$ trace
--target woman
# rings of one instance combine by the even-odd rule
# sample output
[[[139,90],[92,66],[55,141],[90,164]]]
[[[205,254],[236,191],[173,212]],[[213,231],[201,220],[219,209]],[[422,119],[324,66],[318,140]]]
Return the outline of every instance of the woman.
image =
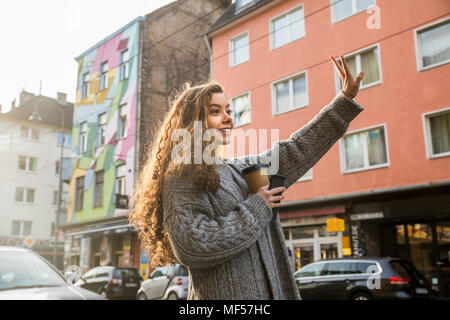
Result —
[[[134,208],[130,216],[132,223],[140,229],[141,243],[148,248],[153,266],[170,264],[179,262],[189,269],[189,299],[301,299],[294,280],[278,216],[272,219],[272,209],[281,206],[275,201],[282,200],[284,196],[274,196],[293,184],[317,162],[346,131],[350,122],[364,109],[352,100],[357,94],[363,73],[354,80],[344,59],[341,56],[342,67],[335,59],[331,58],[342,80],[342,89],[329,105],[323,108],[317,116],[301,129],[291,135],[290,139],[276,142],[273,148],[263,153],[211,164],[194,162],[195,138],[188,141],[192,147],[182,155],[192,161],[188,164],[171,160],[172,152],[178,141],[170,141],[175,129],[186,129],[194,137],[194,122],[201,121],[204,129],[217,129],[220,144],[229,144],[229,134],[234,126],[228,99],[220,85],[213,83],[185,89],[174,102],[159,132],[137,183],[133,200]],[[241,171],[258,161],[266,161],[273,151],[279,152],[279,174],[286,176],[285,187],[268,190],[268,186],[261,187],[257,193],[249,195],[249,189],[241,175]],[[202,141],[202,151],[209,143]]]

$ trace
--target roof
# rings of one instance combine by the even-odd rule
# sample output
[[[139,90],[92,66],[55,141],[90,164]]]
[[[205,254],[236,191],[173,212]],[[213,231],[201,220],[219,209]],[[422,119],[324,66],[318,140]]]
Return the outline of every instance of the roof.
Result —
[[[236,20],[274,1],[275,0],[254,0],[254,1],[242,7],[243,8],[236,9],[236,5],[237,1],[236,1],[225,11],[221,17],[219,17],[217,21],[207,29],[206,34],[209,34],[227,25]]]
[[[9,119],[30,121],[29,118],[36,108],[42,120],[38,123],[45,124],[59,128],[61,127],[61,110],[63,110],[64,116],[64,128],[72,130],[74,104],[72,103],[59,101],[56,99],[40,95],[36,96],[34,94],[26,93],[28,97],[25,101],[21,102],[17,107],[13,106],[9,112],[5,113],[0,113],[0,119],[9,118]]]

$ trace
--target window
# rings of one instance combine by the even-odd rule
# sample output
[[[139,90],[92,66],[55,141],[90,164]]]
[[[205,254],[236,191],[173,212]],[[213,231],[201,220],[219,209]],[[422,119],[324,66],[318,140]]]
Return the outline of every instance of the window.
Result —
[[[319,263],[317,264],[309,265],[300,270],[297,274],[296,272],[295,278],[299,278],[310,277],[320,276],[324,266],[324,263]]]
[[[275,18],[271,22],[271,44],[272,50],[299,39],[305,36],[304,13],[303,6],[294,9],[289,12]]]
[[[18,187],[16,188],[15,197],[15,201],[18,203],[34,203],[35,193],[35,189],[24,188],[22,187]]]
[[[425,115],[425,130],[427,153],[428,158],[446,156],[450,156],[450,109],[446,109],[446,110]]]
[[[385,132],[385,127],[383,126],[377,128],[347,135],[342,139],[341,148],[341,154],[343,154],[343,172],[349,172],[388,166],[387,147]]]
[[[83,209],[83,205],[84,187],[84,177],[78,177],[80,178],[76,178],[76,196],[75,209],[76,211],[80,211]]]
[[[120,80],[123,80],[128,78],[129,76],[129,50],[127,49],[121,52],[120,76]]]
[[[282,80],[278,82],[272,84],[273,102],[273,114],[279,114],[296,109],[304,107],[308,105],[307,80],[307,76],[306,71],[286,80]]]
[[[98,133],[99,135],[98,139],[99,143],[99,146],[103,146],[105,144],[106,140],[106,122],[107,118],[106,117],[106,113],[104,113],[99,116],[99,129]]]
[[[89,93],[89,72],[87,72],[83,74],[82,79],[82,88],[81,99],[85,99],[88,97]]]
[[[126,166],[124,165],[122,165],[117,167],[117,189],[116,193],[122,195],[126,195]]]
[[[381,74],[379,50],[378,46],[367,49],[365,49],[356,54],[351,54],[345,57],[348,66],[354,78],[362,71],[364,72],[364,76],[361,83],[360,90],[381,83]],[[342,90],[342,85],[341,80],[335,70],[336,85],[337,91]]]
[[[312,180],[312,168],[310,169],[301,177],[296,181],[298,182]]]
[[[53,194],[53,203],[51,204],[56,205],[58,204],[58,191],[54,191]]]
[[[244,33],[244,34],[238,36],[230,40],[230,67],[236,66],[249,60],[249,38],[248,33]]]
[[[375,0],[330,0],[331,2],[332,22],[335,23],[355,14],[368,9],[370,6],[375,5]]]
[[[355,262],[354,270],[353,272],[357,274],[363,274],[374,273],[379,272],[379,269],[376,263],[364,262],[357,262],[356,264]]]
[[[231,102],[231,106],[234,114],[234,121],[235,127],[247,124],[251,123],[250,122],[250,93],[245,93],[245,94],[232,98]]]
[[[309,239],[314,238],[314,232],[316,229],[316,227],[296,227],[291,229],[291,233],[292,237],[293,240],[298,239]]]
[[[326,263],[326,265],[324,269],[324,274],[322,275],[344,275],[351,274],[351,262],[336,262],[334,263]]]
[[[12,223],[12,230],[11,234],[14,236],[27,236],[31,235],[31,230],[32,222],[30,221],[20,221],[14,220]]]
[[[125,138],[127,134],[127,105],[125,104],[119,107],[120,116],[119,129],[119,140]]]
[[[37,158],[32,157],[20,156],[19,155],[18,169],[24,171],[33,172],[37,170]]]
[[[80,153],[82,153],[86,152],[87,148],[87,129],[88,127],[87,122],[83,122],[80,126]]]
[[[100,171],[95,173],[95,188],[94,203],[94,207],[99,207],[103,206],[103,191],[104,175],[104,171]]]
[[[108,77],[107,79],[108,67],[108,62],[105,62],[101,64],[100,71],[100,77],[99,86],[99,90],[103,90],[107,88],[108,82],[107,84]]]
[[[39,130],[36,128],[32,128],[24,126],[21,126],[21,138],[23,138],[29,140],[33,140],[38,141],[39,139]]]
[[[444,20],[446,21],[435,24],[430,27],[423,28],[422,30],[417,31],[416,35],[418,66],[418,70],[425,70],[437,66],[445,64],[450,62],[450,19]]]

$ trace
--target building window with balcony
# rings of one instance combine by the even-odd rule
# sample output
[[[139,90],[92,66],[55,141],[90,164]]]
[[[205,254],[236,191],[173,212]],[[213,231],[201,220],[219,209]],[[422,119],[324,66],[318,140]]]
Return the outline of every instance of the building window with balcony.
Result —
[[[232,67],[243,63],[249,60],[249,39],[248,32],[239,35],[235,37],[230,40],[230,67]]]
[[[94,203],[94,207],[102,207],[103,205],[103,193],[104,175],[104,171],[100,171],[95,173],[95,184]]]
[[[16,189],[15,196],[15,202],[18,203],[25,203],[30,204],[34,203],[35,197],[35,189],[25,188],[21,187],[17,187]]]
[[[37,158],[24,156],[19,156],[18,167],[19,171],[33,172],[37,171]]]
[[[304,107],[308,105],[307,75],[306,70],[289,78],[285,79],[272,83],[273,110],[273,114],[275,115],[279,114]]]
[[[441,111],[430,113],[424,115],[424,122],[426,142],[427,156],[429,158],[435,158],[447,156],[450,156],[450,107]]]
[[[89,93],[89,72],[87,72],[83,74],[82,79],[82,88],[81,99],[85,99],[88,97]]]
[[[127,79],[129,76],[129,50],[127,49],[121,52],[121,54],[120,61],[121,59],[120,69],[119,74],[120,72],[119,79],[122,80]]]
[[[106,113],[104,113],[99,116],[99,120],[98,139],[99,146],[103,146],[105,144],[106,140],[106,122],[107,120]]]
[[[12,225],[12,230],[11,234],[14,236],[27,236],[31,235],[32,222],[30,221],[21,221],[13,220]]]
[[[99,91],[106,89],[108,85],[107,80],[108,82],[108,76],[107,78],[108,72],[108,62],[105,62],[101,64],[100,70]]]
[[[416,53],[418,60],[417,62],[419,71],[425,70],[448,63],[450,62],[450,20],[448,17],[446,20],[439,22],[416,31],[416,41],[417,53]]]
[[[354,78],[362,71],[365,73],[360,86],[360,90],[374,86],[379,84],[382,82],[381,73],[381,63],[379,49],[378,44],[376,46],[364,49],[355,53],[350,54],[344,57],[348,66]],[[341,81],[335,69],[336,90],[338,91],[342,89],[342,85]]]
[[[86,152],[87,148],[87,132],[88,126],[87,122],[83,122],[80,126],[80,153],[82,153]]]
[[[360,12],[367,10],[371,6],[375,5],[375,0],[330,0],[331,4],[332,22],[335,23]]]
[[[389,166],[389,163],[387,149],[387,143],[385,125],[374,128],[362,130],[357,132],[348,134],[341,139],[341,158],[342,172],[347,173],[377,168]]]
[[[120,117],[119,122],[119,127],[118,138],[119,140],[122,139],[126,138],[127,134],[127,104],[124,104],[119,107],[119,113]]]
[[[250,94],[249,92],[238,96],[231,99],[231,105],[233,112],[234,119],[234,123],[235,127],[241,126],[244,125],[249,124],[251,119],[250,114]]]
[[[271,39],[271,48],[274,49],[278,48],[301,38],[305,36],[304,12],[303,5],[283,14],[272,19],[270,23]]]
[[[80,211],[83,209],[84,191],[84,177],[80,177],[76,178],[76,185],[75,204],[75,209],[76,211]]]

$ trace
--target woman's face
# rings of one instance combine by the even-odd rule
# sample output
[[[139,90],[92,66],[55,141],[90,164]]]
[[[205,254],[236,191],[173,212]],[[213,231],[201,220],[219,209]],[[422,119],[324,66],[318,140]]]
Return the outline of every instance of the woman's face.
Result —
[[[232,130],[234,127],[232,112],[227,96],[223,93],[213,93],[210,104],[208,108],[208,112],[207,119],[208,127],[212,129],[217,129],[222,133],[218,136],[223,140],[218,142],[224,144],[229,144]]]

